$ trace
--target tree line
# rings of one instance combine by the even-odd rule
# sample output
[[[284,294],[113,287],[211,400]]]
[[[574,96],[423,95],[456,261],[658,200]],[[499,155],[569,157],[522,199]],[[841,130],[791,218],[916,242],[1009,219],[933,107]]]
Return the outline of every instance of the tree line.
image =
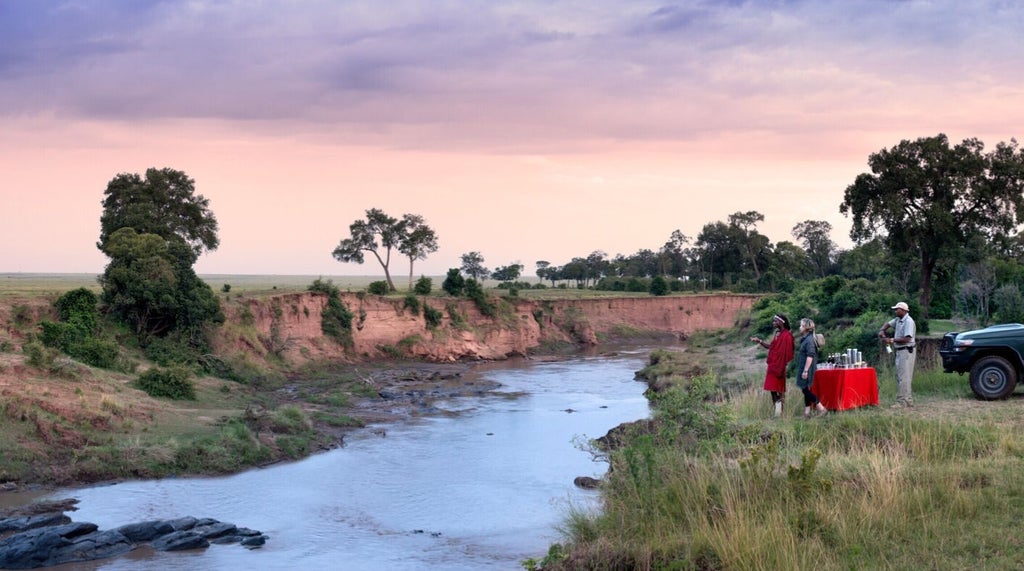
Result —
[[[870,171],[860,174],[846,189],[837,210],[851,219],[853,248],[841,251],[831,237],[832,225],[824,220],[809,219],[796,224],[791,231],[792,239],[774,243],[757,229],[765,215],[756,211],[736,212],[723,221],[707,222],[693,238],[676,229],[658,249],[642,249],[629,255],[593,251],[558,266],[547,260],[535,261],[536,278],[553,286],[605,289],[644,288],[656,278],[666,279],[673,289],[754,292],[787,292],[800,281],[831,276],[867,279],[902,296],[915,297],[922,316],[948,317],[957,312],[988,320],[998,310],[1003,319],[1023,313],[1020,287],[1024,273],[1024,236],[1020,233],[1024,180],[1024,156],[1015,139],[997,144],[991,152],[975,137],[952,145],[945,134],[902,141],[868,156]],[[416,248],[414,233],[403,233],[402,220],[390,218],[392,227],[374,226],[381,212],[369,209],[366,220],[357,221],[350,227],[351,237],[343,240],[334,254],[338,260],[362,262],[361,251],[372,251],[389,276],[387,260],[392,249],[410,255],[410,285],[414,261],[437,249],[437,234],[430,232],[430,248]],[[489,277],[508,284],[518,279],[525,267],[518,262],[488,271],[479,252],[464,253],[460,269],[478,281]]]
[[[801,282],[834,276],[849,280],[866,280],[875,287],[915,301],[920,316],[947,317],[957,312],[985,320],[1024,321],[1024,236],[1019,231],[1024,200],[1024,156],[1015,139],[999,143],[989,152],[977,138],[954,144],[941,134],[907,141],[869,155],[870,172],[861,173],[846,189],[838,211],[852,219],[853,248],[841,251],[831,239],[832,226],[824,220],[806,220],[793,226],[790,239],[773,243],[757,229],[765,216],[757,211],[736,212],[723,221],[707,222],[692,238],[675,229],[660,247],[612,257],[598,250],[558,265],[544,259],[534,262],[538,283],[559,287],[626,289],[638,286],[659,295],[674,290],[728,290],[746,292],[793,292]],[[201,355],[208,347],[206,331],[224,319],[217,296],[193,271],[199,256],[219,247],[218,224],[206,198],[195,192],[195,182],[180,170],[149,168],[144,175],[123,173],[112,178],[105,191],[97,247],[110,259],[99,279],[102,291],[98,301],[104,313],[127,326],[144,348],[170,340]],[[417,213],[393,217],[374,207],[351,225],[332,253],[339,262],[363,263],[369,254],[382,266],[389,292],[396,290],[390,271],[393,255],[408,261],[409,290],[413,291],[414,264],[438,250],[439,234]],[[526,267],[517,262],[489,270],[480,251],[462,254],[460,271],[479,284],[488,278],[507,284],[517,283]]]

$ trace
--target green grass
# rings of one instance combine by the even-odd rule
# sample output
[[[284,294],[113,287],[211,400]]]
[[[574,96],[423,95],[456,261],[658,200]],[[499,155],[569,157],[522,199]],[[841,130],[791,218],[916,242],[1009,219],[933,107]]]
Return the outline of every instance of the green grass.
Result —
[[[772,420],[769,400],[757,382],[725,402],[659,395],[658,401],[706,409],[711,402],[722,409],[715,419],[730,419],[729,429],[702,439],[691,438],[693,415],[676,409],[653,435],[634,437],[628,445],[610,454],[612,468],[601,489],[603,511],[573,510],[563,525],[566,545],[541,562],[529,560],[527,568],[564,569],[781,569],[793,570],[1024,569],[1024,539],[1015,530],[1024,513],[1024,491],[1019,482],[1024,463],[1024,435],[1017,429],[1024,421],[1024,401],[1019,395],[1005,401],[983,402],[972,399],[963,377],[936,371],[919,371],[915,376],[915,410],[901,411],[870,407],[805,421],[799,418],[799,393],[790,390],[788,415]],[[880,371],[883,399],[895,397],[891,372]],[[671,374],[671,358],[661,354],[649,373]],[[703,382],[689,381],[689,386],[722,381],[710,373]],[[654,417],[666,420],[666,410],[658,403]]]

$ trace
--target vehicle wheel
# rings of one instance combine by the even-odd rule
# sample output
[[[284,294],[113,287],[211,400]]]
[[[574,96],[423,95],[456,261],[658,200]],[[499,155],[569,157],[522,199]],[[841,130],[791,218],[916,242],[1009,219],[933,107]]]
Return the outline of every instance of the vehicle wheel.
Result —
[[[970,386],[975,395],[981,400],[994,400],[1006,398],[1014,389],[1017,382],[1017,373],[1013,365],[1004,358],[997,356],[989,356],[981,359],[975,363],[970,372]]]

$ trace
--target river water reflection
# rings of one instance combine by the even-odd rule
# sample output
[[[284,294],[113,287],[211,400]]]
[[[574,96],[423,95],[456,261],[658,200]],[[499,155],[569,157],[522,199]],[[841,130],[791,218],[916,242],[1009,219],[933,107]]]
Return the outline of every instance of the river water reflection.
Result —
[[[503,384],[498,394],[484,397],[455,399],[441,403],[442,414],[385,427],[387,436],[362,433],[348,437],[346,447],[293,463],[249,471],[228,477],[124,482],[116,485],[59,491],[49,498],[77,497],[79,510],[70,514],[77,521],[91,521],[104,530],[131,522],[187,516],[211,517],[264,532],[271,538],[263,548],[249,551],[237,545],[216,545],[198,552],[160,553],[142,549],[114,559],[59,567],[68,570],[131,570],[145,568],[192,570],[255,569],[442,570],[520,570],[522,558],[543,556],[551,542],[561,540],[556,528],[564,521],[569,505],[593,507],[597,493],[576,489],[571,482],[578,475],[601,477],[607,468],[573,443],[581,438],[597,438],[619,423],[648,417],[648,405],[642,394],[647,385],[634,380],[634,373],[644,366],[647,352],[639,350],[610,356],[578,358],[555,362],[517,361],[485,365],[472,372]]]

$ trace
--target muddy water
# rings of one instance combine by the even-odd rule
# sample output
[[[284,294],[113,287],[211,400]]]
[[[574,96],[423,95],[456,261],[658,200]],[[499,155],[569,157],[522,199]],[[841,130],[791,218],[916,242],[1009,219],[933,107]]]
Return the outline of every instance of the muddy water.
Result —
[[[522,558],[543,556],[550,543],[561,540],[557,530],[571,506],[594,510],[597,493],[576,489],[571,482],[577,475],[600,477],[607,467],[574,444],[582,439],[595,438],[620,423],[646,417],[650,413],[642,393],[646,385],[634,380],[634,373],[645,364],[646,350],[545,363],[522,361],[490,365],[474,372],[502,383],[498,395],[443,401],[441,414],[350,436],[346,447],[297,462],[244,472],[230,477],[127,482],[109,486],[62,490],[46,498],[79,498],[78,511],[70,514],[76,521],[90,521],[105,529],[132,522],[185,516],[210,517],[262,531],[271,537],[263,548],[250,551],[236,545],[218,545],[196,552],[158,553],[142,549],[114,559],[59,567],[63,570],[132,570],[146,568],[192,570],[257,569],[440,570],[520,570]]]

